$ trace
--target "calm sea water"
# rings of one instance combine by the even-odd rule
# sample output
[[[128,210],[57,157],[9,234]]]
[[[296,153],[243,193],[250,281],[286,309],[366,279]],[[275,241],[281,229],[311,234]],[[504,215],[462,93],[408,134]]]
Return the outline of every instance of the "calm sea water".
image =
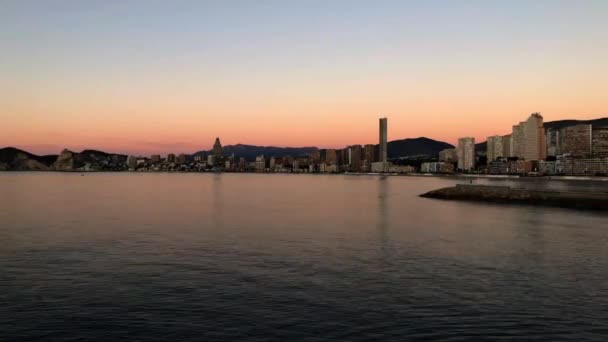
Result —
[[[445,341],[514,339],[559,341],[608,340],[608,214],[561,209],[451,202],[417,198],[420,193],[457,182],[448,179],[407,177],[228,174],[132,174],[0,173],[0,341],[68,340],[195,341],[226,340],[251,341],[319,341],[438,340]]]

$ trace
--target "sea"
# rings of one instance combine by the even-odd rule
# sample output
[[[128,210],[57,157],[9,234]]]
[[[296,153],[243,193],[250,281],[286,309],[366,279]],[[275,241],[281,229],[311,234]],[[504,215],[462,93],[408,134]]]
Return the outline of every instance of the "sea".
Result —
[[[455,178],[364,175],[164,173],[97,173],[1,172],[0,177],[0,341],[503,341],[608,341],[608,213],[516,205],[457,202],[420,198],[424,192],[472,180]],[[608,191],[608,182],[472,179],[479,183],[579,191]]]

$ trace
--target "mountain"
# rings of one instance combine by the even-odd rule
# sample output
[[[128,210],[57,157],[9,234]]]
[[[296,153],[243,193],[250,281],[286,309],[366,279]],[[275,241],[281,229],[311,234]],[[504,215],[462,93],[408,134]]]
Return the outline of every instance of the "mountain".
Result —
[[[126,161],[127,157],[126,155],[114,154],[96,150],[84,150],[79,153],[64,149],[56,159],[51,168],[57,171],[93,170],[97,171],[106,170],[117,170],[121,169]]]
[[[40,156],[12,147],[8,147],[0,149],[0,170],[13,170],[17,171],[24,170],[49,170],[52,164],[58,156],[54,155],[50,155]]]
[[[99,170],[115,170],[120,169],[126,160],[127,156],[118,154],[114,154],[93,150],[85,150],[79,153],[74,152],[67,150],[62,151],[60,155],[50,155],[40,156],[12,147],[0,148],[0,170],[23,171],[53,170],[60,171]]]
[[[286,147],[264,146],[247,145],[243,144],[238,144],[236,145],[228,145],[223,147],[224,155],[230,155],[233,153],[236,158],[244,157],[245,159],[250,161],[255,159],[259,155],[279,157],[292,156],[292,157],[305,156],[311,154],[319,149],[316,147]],[[193,156],[210,154],[212,151],[200,151],[193,154]]]
[[[547,122],[544,123],[544,129],[560,129],[565,127],[570,126],[581,124],[590,124],[594,126],[608,126],[608,117],[596,119],[588,120],[562,120]]]
[[[454,148],[454,146],[448,143],[439,141],[424,137],[419,137],[419,138],[396,140],[388,142],[388,158],[395,158],[413,156],[419,156],[423,155],[436,157],[440,151],[446,149]]]

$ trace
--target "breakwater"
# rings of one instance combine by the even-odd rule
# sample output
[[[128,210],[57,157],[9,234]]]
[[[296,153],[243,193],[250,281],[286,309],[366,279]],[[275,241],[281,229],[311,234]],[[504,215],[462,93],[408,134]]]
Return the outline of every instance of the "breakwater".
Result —
[[[548,206],[577,209],[592,210],[604,210],[608,211],[608,193],[604,192],[590,193],[592,192],[569,192],[545,191],[522,189],[517,189],[506,186],[496,186],[480,185],[458,184],[458,185],[431,191],[420,195],[422,197],[439,199],[499,203]]]

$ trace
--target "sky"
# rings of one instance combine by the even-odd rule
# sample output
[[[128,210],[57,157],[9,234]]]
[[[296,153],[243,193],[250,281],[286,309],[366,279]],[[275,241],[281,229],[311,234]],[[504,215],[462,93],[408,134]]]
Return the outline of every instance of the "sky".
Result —
[[[38,154],[57,153],[65,147],[77,151],[88,148],[131,154],[188,153],[210,148],[218,135],[224,145],[242,143],[255,145],[341,147],[351,144],[378,143],[378,117],[388,117],[389,140],[424,136],[454,144],[460,136],[474,136],[479,142],[491,135],[509,133],[512,125],[526,119],[531,112],[541,112],[547,122],[562,119],[588,119],[608,116],[608,1],[407,1],[307,0],[129,1],[66,1],[0,0],[0,146],[15,146]]]

